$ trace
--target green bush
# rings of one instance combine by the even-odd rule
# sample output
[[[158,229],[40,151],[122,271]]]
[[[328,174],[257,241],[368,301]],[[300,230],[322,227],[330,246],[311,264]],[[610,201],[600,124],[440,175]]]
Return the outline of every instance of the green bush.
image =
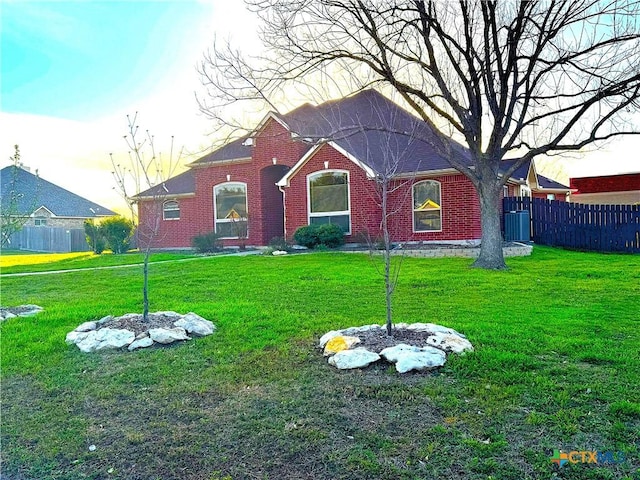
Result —
[[[129,220],[119,216],[117,217],[111,217],[105,220],[100,224],[99,229],[102,233],[108,247],[115,254],[125,253],[130,248],[130,244],[134,229],[133,223]]]
[[[314,224],[301,227],[294,232],[294,240],[300,245],[310,248],[315,248],[320,245],[330,248],[336,248],[344,243],[344,234],[341,228],[334,224]]]
[[[208,233],[198,235],[192,238],[191,244],[195,248],[198,253],[210,253],[220,251],[222,248],[222,243],[220,239],[220,235],[213,231]]]
[[[268,245],[268,247],[274,251],[277,250],[285,251],[289,251],[291,249],[291,245],[288,243],[284,237],[278,237],[273,237],[270,241]]]
[[[92,251],[97,254],[101,254],[104,250],[106,246],[106,241],[102,230],[100,226],[96,225],[92,219],[84,220],[84,225],[85,237],[88,244]]]

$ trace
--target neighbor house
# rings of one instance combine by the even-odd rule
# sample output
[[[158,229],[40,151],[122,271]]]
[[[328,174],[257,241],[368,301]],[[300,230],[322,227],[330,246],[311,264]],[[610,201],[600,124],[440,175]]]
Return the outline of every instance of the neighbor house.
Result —
[[[570,185],[573,190],[570,197],[571,201],[576,203],[593,204],[640,204],[640,172],[638,173],[628,173],[603,176],[577,177],[570,179]]]
[[[24,230],[31,227],[55,229],[60,230],[62,237],[83,229],[84,220],[102,218],[116,215],[116,213],[108,209],[56,185],[32,173],[24,167],[8,166],[0,170],[1,192],[1,205],[3,216],[7,213],[26,218],[22,232],[17,232],[12,236],[10,245],[14,248],[51,251],[65,251],[86,250],[87,248],[83,233],[78,235],[82,240],[77,247],[70,246],[70,241],[58,242],[52,240],[40,241],[35,238],[41,238],[53,239],[56,234],[56,230],[50,230],[46,234],[26,236]],[[61,242],[63,247],[50,247]],[[13,196],[14,202],[11,206]]]
[[[190,164],[187,171],[137,195],[141,224],[151,221],[150,215],[161,216],[160,231],[153,246],[160,248],[181,248],[190,246],[193,236],[213,231],[221,236],[225,245],[266,245],[275,237],[291,238],[298,228],[311,224],[331,223],[339,225],[345,233],[346,241],[360,241],[366,234],[374,238],[380,234],[381,214],[379,188],[381,181],[388,180],[390,208],[394,213],[390,228],[393,241],[455,242],[481,239],[479,199],[470,180],[450,165],[449,157],[469,166],[471,162],[468,151],[461,145],[444,136],[375,91],[367,90],[349,97],[315,106],[306,104],[286,114],[268,113],[249,135],[227,144]],[[569,189],[537,175],[532,163],[522,166],[508,181],[504,195],[541,193],[546,195]],[[511,165],[505,161],[504,171]]]

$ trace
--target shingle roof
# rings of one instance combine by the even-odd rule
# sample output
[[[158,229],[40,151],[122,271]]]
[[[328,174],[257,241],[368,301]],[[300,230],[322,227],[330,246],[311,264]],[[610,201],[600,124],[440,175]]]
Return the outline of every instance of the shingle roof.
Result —
[[[528,161],[521,165],[511,174],[511,178],[515,180],[527,180],[531,164],[531,161]],[[502,175],[510,168],[512,167],[516,160],[503,160],[500,166],[499,171]]]
[[[559,189],[570,190],[570,187],[554,180],[548,178],[539,174],[538,175],[538,183],[541,188],[550,189]]]
[[[2,209],[9,208],[11,189],[13,185],[21,195],[17,203],[18,214],[25,215],[31,214],[40,207],[44,207],[56,216],[65,217],[92,218],[102,216],[112,216],[116,213],[37,176],[21,168],[13,166],[8,166],[0,170],[1,198]],[[13,180],[15,174],[15,184]]]
[[[196,166],[206,164],[213,162],[243,158],[247,158],[251,157],[251,146],[245,143],[248,137],[246,136],[231,142],[191,163],[191,165]]]
[[[190,194],[195,192],[195,179],[193,170],[188,170],[159,184],[136,195],[134,198],[180,195]]]

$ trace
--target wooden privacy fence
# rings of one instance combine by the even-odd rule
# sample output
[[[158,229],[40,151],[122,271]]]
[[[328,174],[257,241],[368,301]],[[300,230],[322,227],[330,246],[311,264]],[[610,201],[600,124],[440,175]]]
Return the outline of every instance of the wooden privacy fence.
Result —
[[[503,199],[504,213],[526,210],[530,212],[531,224],[531,239],[536,243],[582,250],[609,252],[621,252],[640,253],[640,205],[591,205],[525,197],[509,197]]]
[[[76,252],[89,251],[90,249],[86,241],[84,229],[69,229],[58,227],[51,227],[39,226],[37,227],[24,227],[19,231],[11,235],[8,247],[23,250],[46,252]]]

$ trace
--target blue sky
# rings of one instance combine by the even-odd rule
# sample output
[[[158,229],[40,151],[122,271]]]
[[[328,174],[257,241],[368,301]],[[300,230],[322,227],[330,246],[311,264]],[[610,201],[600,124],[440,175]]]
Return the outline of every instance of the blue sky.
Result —
[[[246,11],[241,0],[182,0],[178,1],[108,0],[0,0],[0,166],[8,165],[15,143],[20,145],[23,162],[48,180],[109,208],[125,211],[124,201],[114,192],[109,152],[119,157],[128,155],[122,136],[127,133],[126,115],[138,111],[141,128],[150,130],[158,140],[158,148],[161,152],[172,135],[178,144],[184,146],[187,154],[181,161],[180,170],[208,149],[217,138],[206,118],[198,111],[195,92],[203,93],[195,67],[215,37],[229,40],[240,49],[256,49],[257,23],[253,15]],[[615,141],[585,160],[577,153],[574,159],[554,163],[541,173],[566,181],[569,176],[606,174],[640,170],[640,137]]]

